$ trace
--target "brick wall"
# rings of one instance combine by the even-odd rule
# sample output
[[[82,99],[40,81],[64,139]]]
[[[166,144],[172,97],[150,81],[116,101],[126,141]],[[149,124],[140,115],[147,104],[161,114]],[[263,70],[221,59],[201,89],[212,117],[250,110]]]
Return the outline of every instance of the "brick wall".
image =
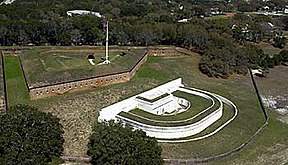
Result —
[[[159,48],[157,49],[151,49],[148,51],[148,55],[151,56],[174,56],[179,55],[179,52],[174,48],[175,49],[171,48]]]

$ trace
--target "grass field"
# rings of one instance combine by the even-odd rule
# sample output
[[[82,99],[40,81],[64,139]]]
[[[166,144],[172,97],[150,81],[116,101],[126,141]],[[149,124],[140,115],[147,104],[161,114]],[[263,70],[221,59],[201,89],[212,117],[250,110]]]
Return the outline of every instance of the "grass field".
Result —
[[[75,80],[114,73],[128,71],[139,61],[144,53],[144,49],[130,49],[126,48],[122,49],[109,49],[109,59],[112,63],[109,65],[96,65],[102,62],[105,55],[105,50],[102,48],[88,48],[82,49],[65,47],[63,48],[44,48],[32,49],[24,50],[22,56],[21,54],[21,59],[29,87],[34,87],[62,82],[72,81]],[[87,59],[88,54],[93,54],[95,58],[94,62],[97,64],[93,66],[89,63]],[[121,56],[124,52],[126,54]]]
[[[217,79],[208,77],[199,72],[198,67],[200,56],[196,54],[190,56],[168,57],[149,57],[147,61],[130,82],[107,86],[87,91],[83,91],[60,96],[51,97],[32,101],[27,100],[27,91],[24,84],[22,72],[18,69],[20,64],[18,58],[14,57],[5,57],[5,68],[11,68],[5,70],[7,83],[7,89],[9,102],[12,106],[18,103],[26,103],[37,107],[44,112],[50,112],[55,116],[59,117],[64,129],[64,136],[65,140],[64,147],[64,152],[66,155],[79,156],[84,156],[86,153],[87,138],[91,132],[91,127],[97,120],[98,114],[100,109],[111,104],[131,96],[142,92],[163,83],[179,77],[183,77],[183,82],[186,86],[198,88],[216,93],[224,96],[236,104],[239,109],[239,114],[234,121],[214,136],[206,139],[194,142],[175,144],[171,144],[165,143],[161,144],[163,151],[163,158],[196,158],[210,156],[225,152],[236,147],[249,138],[263,123],[264,119],[253,88],[249,76],[242,76],[234,75],[228,79]],[[277,150],[280,154],[288,148],[288,133],[287,124],[278,120],[278,115],[271,111],[269,111],[271,118],[267,128],[250,144],[239,154],[223,160],[215,162],[215,164],[263,164],[262,159],[266,162],[273,162],[274,148],[278,146]],[[277,80],[275,74],[275,79],[268,83],[267,88]],[[284,69],[283,76],[287,74],[287,70]],[[282,92],[288,89],[283,87]],[[276,83],[277,88],[282,88]],[[287,80],[282,80],[288,84]]]

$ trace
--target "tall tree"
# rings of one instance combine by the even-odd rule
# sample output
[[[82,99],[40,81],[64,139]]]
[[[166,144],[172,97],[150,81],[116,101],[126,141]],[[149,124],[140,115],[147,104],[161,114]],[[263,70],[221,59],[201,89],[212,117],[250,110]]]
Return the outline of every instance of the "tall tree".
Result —
[[[100,164],[111,165],[117,164],[118,165],[156,165],[163,164],[163,159],[162,161],[161,154],[162,150],[160,146],[158,146],[156,139],[151,137],[146,136],[146,133],[140,130],[133,130],[133,128],[128,126],[123,127],[123,125],[112,121],[108,122],[100,123],[95,126],[92,134],[89,139],[88,148],[87,154],[92,157],[91,163],[96,165]]]
[[[6,165],[23,164],[47,164],[55,158],[60,157],[63,151],[63,147],[62,147],[64,140],[62,136],[63,132],[62,127],[59,122],[59,119],[49,114],[44,113],[39,111],[35,108],[25,105],[18,105],[8,110],[7,113],[0,117],[0,163],[4,161]]]

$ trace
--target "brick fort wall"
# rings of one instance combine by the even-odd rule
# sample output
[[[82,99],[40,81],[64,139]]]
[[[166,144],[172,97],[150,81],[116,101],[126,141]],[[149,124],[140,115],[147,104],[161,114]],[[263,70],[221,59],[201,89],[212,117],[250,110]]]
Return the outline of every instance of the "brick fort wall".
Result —
[[[56,84],[32,88],[28,87],[29,91],[30,99],[33,99],[32,100],[46,97],[56,95],[61,95],[70,92],[80,91],[99,87],[113,84],[126,82],[133,78],[137,71],[141,66],[146,61],[148,56],[173,56],[181,54],[177,49],[169,48],[160,48],[158,49],[151,49],[145,52],[143,56],[129,71],[125,72],[115,73],[116,74],[107,75],[80,80],[78,80]]]

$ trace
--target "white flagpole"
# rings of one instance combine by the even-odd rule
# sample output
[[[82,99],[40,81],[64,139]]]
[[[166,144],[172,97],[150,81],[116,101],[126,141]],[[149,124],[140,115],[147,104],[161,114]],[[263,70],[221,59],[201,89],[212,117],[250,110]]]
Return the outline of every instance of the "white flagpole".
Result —
[[[110,63],[109,59],[108,48],[108,41],[109,43],[108,38],[108,33],[109,35],[108,28],[108,20],[106,23],[106,45],[105,52],[106,50],[105,55],[105,60],[101,63],[97,64],[100,65],[105,64],[109,64]]]
[[[109,24],[107,19],[106,26],[106,53],[105,62],[103,63],[108,64],[110,63],[109,59],[108,48],[108,41],[109,43],[108,38],[108,33],[109,35],[108,30],[108,25],[109,27],[108,23]]]
[[[106,27],[106,60],[108,60],[108,22],[107,20]]]

